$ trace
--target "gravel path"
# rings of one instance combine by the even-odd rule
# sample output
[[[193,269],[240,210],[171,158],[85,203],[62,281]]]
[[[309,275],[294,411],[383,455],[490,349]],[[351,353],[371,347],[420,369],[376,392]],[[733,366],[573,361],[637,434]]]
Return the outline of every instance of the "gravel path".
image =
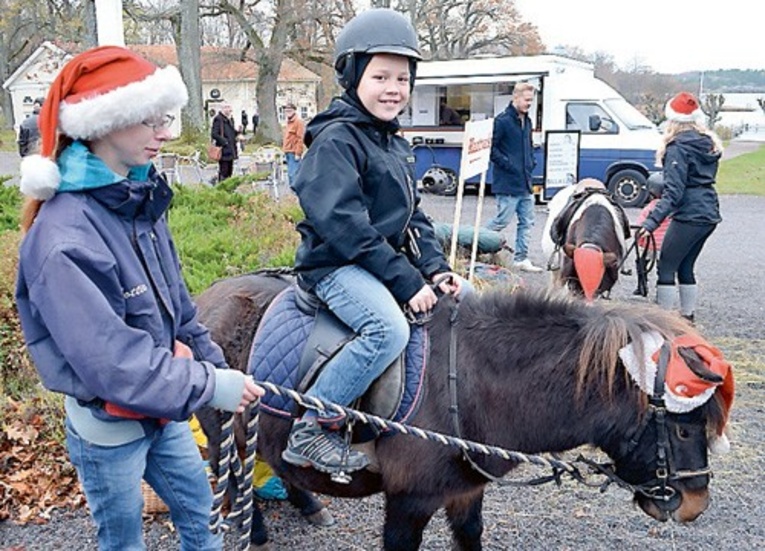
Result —
[[[765,469],[765,409],[762,405],[762,392],[765,387],[765,299],[765,251],[764,197],[722,197],[724,222],[710,239],[698,263],[702,299],[696,316],[703,332],[724,351],[737,368],[737,396],[732,418],[732,452],[710,460],[716,475],[711,484],[712,503],[705,515],[689,526],[655,522],[631,505],[631,495],[612,487],[605,494],[566,481],[562,487],[516,488],[488,487],[484,508],[484,547],[489,550],[609,550],[765,550],[765,485],[761,476]],[[308,525],[284,502],[272,502],[265,505],[265,516],[277,550],[302,549],[335,551],[380,549],[383,514],[383,500],[378,496],[362,500],[325,499],[336,520],[335,527],[320,529]],[[40,526],[19,526],[0,522],[0,550],[87,550],[96,548],[92,524],[83,511],[57,513],[49,524]],[[175,550],[179,545],[164,516],[146,522],[147,542],[150,550]],[[428,525],[422,549],[430,551],[449,549],[450,537],[442,513]],[[451,221],[455,199],[425,196],[424,207],[436,220]],[[544,264],[538,241],[546,216],[544,206],[538,206],[531,257],[535,263]],[[646,300],[632,297],[636,279],[624,276],[613,291],[615,300]],[[463,222],[468,223],[475,208],[475,196],[465,198]],[[544,285],[548,274],[532,274],[524,276],[529,286]],[[484,218],[495,208],[491,197],[486,205]],[[227,540],[226,549],[236,549],[234,542]],[[539,471],[529,470],[526,474],[535,475]]]

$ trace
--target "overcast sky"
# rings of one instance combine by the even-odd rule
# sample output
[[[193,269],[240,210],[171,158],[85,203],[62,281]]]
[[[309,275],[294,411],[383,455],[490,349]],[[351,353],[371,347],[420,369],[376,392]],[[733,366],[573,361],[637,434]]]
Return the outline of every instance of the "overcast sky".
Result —
[[[674,0],[641,0],[635,1],[609,0],[515,0],[515,4],[525,20],[536,25],[542,39],[550,52],[558,45],[580,46],[585,52],[603,51],[611,54],[619,67],[625,69],[633,66],[635,59],[659,72],[670,73],[699,70],[730,69],[765,69],[765,20],[758,13],[759,0],[725,0],[709,3]]]

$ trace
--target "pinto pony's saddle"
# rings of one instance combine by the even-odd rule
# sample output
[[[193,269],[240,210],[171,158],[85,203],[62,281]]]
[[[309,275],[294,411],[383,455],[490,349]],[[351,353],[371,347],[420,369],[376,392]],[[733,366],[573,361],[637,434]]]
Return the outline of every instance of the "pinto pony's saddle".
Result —
[[[585,187],[582,191],[578,191],[571,196],[567,204],[555,219],[550,230],[550,236],[557,249],[563,247],[566,243],[568,229],[575,216],[587,199],[595,195],[603,197],[615,208],[612,210],[620,223],[616,226],[621,228],[623,235],[623,239],[628,239],[631,235],[629,219],[623,208],[612,196],[607,190],[594,187]]]
[[[303,393],[309,388],[328,361],[336,355],[354,336],[354,332],[334,315],[317,297],[301,289],[295,284],[284,289],[271,303],[265,313],[252,342],[247,370],[258,381],[265,381]],[[367,413],[402,423],[415,414],[420,401],[429,349],[429,339],[426,326],[412,325],[409,344],[405,350],[370,387],[360,399],[357,408]],[[261,401],[262,411],[289,419],[300,414],[298,406],[290,396],[267,393]]]

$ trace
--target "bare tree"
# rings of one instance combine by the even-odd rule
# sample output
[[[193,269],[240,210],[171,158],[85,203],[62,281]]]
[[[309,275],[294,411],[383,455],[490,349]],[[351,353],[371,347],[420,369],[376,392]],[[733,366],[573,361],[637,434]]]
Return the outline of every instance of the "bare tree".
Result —
[[[702,104],[702,109],[706,115],[708,128],[713,129],[716,123],[720,121],[721,119],[720,113],[725,102],[725,98],[723,94],[707,94],[703,97]]]

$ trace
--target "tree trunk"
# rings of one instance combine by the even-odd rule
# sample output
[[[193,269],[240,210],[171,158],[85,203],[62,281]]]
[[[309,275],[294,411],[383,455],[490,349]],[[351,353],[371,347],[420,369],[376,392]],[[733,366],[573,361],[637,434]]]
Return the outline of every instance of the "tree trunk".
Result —
[[[205,132],[205,120],[203,110],[202,85],[201,78],[201,43],[199,23],[199,0],[186,0],[180,3],[180,10],[178,24],[173,20],[173,25],[176,35],[178,66],[189,93],[189,103],[182,112],[182,131],[184,135],[190,137]]]

